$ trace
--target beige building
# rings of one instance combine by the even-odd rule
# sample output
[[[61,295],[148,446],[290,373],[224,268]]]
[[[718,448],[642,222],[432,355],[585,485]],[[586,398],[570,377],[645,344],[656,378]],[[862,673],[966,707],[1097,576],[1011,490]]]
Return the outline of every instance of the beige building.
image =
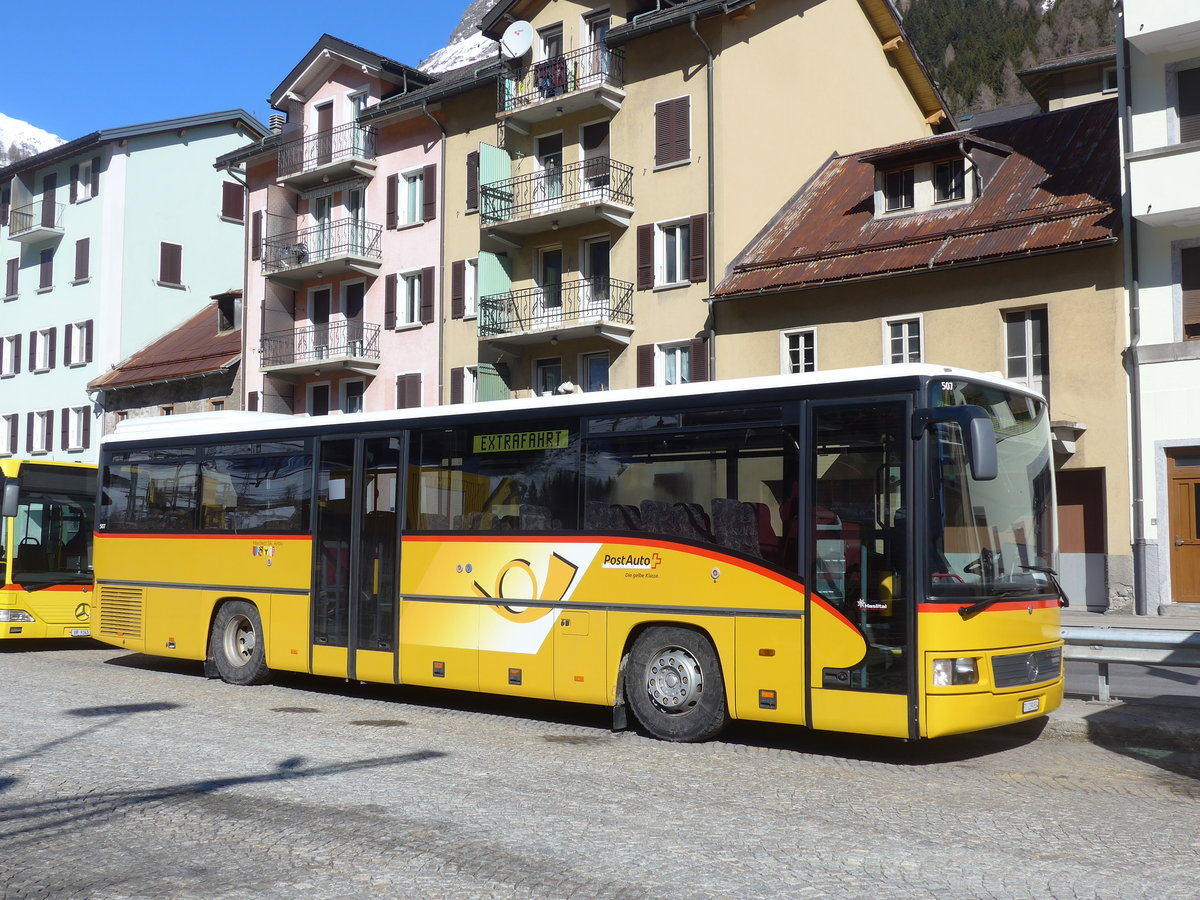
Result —
[[[944,128],[947,118],[939,96],[906,43],[891,5],[881,0],[718,2],[695,0],[668,5],[500,0],[482,21],[483,33],[498,40],[499,59],[446,74],[433,86],[382,102],[359,120],[382,127],[415,109],[436,119],[444,131],[443,343],[445,402],[550,392],[568,382],[587,391],[704,379],[728,364],[717,360],[708,300],[719,273],[819,164],[840,149],[920,137]]]
[[[1050,400],[1059,505],[1060,569],[1067,592],[1077,605],[1098,609],[1127,607],[1132,601],[1128,474],[1126,378],[1122,363],[1125,329],[1116,106],[1104,100],[1005,123],[835,157],[826,163],[737,260],[715,294],[720,377],[921,361],[995,372],[1043,391]]]

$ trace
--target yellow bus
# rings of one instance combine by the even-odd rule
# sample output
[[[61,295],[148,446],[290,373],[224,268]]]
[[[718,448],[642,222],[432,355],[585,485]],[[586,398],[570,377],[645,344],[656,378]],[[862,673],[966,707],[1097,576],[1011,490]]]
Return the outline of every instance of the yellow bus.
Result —
[[[606,705],[620,728],[631,714],[646,732],[666,740],[703,741],[734,718],[915,739],[989,728],[1045,715],[1061,702],[1063,682],[1059,610],[1065,602],[1054,575],[1054,495],[1048,411],[1042,398],[1000,378],[927,365],[909,365],[309,419],[235,411],[126,422],[102,440],[96,537],[97,638],[132,651],[203,661],[209,676],[251,685],[284,671]]]
[[[89,637],[90,633],[92,586],[92,542],[96,489],[96,465],[0,458],[0,638],[9,639]]]

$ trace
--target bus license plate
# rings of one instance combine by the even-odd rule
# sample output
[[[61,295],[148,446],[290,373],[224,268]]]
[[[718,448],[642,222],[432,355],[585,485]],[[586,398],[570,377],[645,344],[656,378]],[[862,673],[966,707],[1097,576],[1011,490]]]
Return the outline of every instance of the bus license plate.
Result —
[[[1037,712],[1040,707],[1040,698],[1033,698],[1031,699],[1027,699],[1022,702],[1022,713],[1028,713]]]
[[[72,637],[85,637],[90,636],[90,629],[72,629],[70,633]]]

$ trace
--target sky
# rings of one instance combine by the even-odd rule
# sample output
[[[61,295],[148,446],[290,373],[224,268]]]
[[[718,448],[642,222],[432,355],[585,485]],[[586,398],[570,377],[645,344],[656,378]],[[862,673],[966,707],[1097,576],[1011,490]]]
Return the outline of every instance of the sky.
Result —
[[[389,4],[368,0],[248,0],[220,4],[187,0],[119,0],[109,3],[62,0],[50,4],[28,0],[0,2],[5,33],[11,37],[7,77],[0,79],[0,111],[70,141],[93,131],[229,109],[244,109],[266,126],[271,110],[266,99],[324,32],[412,66],[446,44],[469,0],[393,0]],[[52,45],[39,48],[46,34],[48,9],[53,14]]]

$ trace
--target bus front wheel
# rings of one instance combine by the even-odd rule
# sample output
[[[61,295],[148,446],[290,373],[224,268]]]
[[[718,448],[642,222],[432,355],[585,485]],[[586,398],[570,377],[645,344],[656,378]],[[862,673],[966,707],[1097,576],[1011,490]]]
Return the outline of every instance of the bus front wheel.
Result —
[[[630,653],[627,677],[628,702],[637,718],[651,735],[664,740],[693,742],[711,739],[729,722],[723,680],[716,652],[707,638],[698,632],[678,627],[653,627],[642,633],[635,641]]]
[[[213,622],[210,648],[218,674],[227,683],[242,685],[262,684],[269,680],[269,673],[265,661],[265,651],[261,618],[257,609],[253,604],[243,601],[229,601],[221,606]]]

